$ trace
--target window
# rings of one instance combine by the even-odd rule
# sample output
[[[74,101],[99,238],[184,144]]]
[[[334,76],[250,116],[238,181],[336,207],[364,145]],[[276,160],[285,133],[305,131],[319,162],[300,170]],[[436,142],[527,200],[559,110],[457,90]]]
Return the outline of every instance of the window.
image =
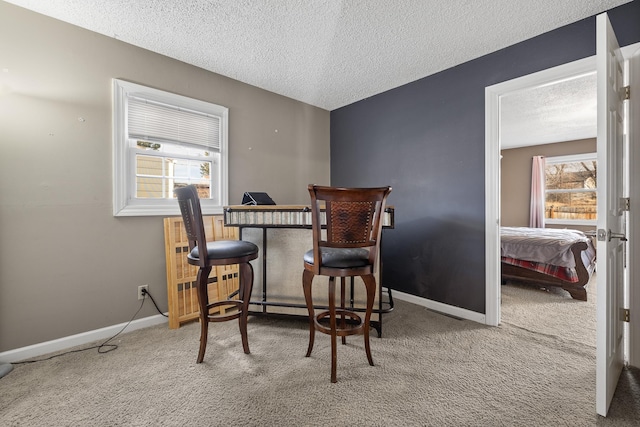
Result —
[[[546,158],[545,175],[545,222],[558,224],[595,225],[597,217],[597,153]]]
[[[193,184],[198,187],[203,213],[208,214],[221,213],[228,200],[227,175],[227,160],[228,108],[120,80],[113,79],[114,96],[113,115],[114,129],[113,210],[114,216],[181,215],[173,192],[175,188]]]

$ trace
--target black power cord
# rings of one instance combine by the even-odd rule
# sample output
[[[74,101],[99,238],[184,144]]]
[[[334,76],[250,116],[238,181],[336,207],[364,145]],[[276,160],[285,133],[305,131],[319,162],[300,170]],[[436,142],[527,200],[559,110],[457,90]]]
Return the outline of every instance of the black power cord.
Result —
[[[71,350],[40,359],[16,362],[12,362],[12,365],[27,364],[50,360],[65,355],[73,353],[81,352],[93,349],[97,349],[98,353],[103,354],[117,349],[119,345],[113,344],[107,344],[121,334],[131,323],[136,317],[142,308],[146,299],[147,294],[159,313],[168,318],[166,314],[162,313],[152,296],[146,289],[142,289],[142,294],[144,297],[139,307],[132,317],[123,328],[110,338],[98,345],[80,349]]]
[[[160,314],[165,317],[168,317],[168,315],[164,314],[159,308],[156,302],[149,291],[146,289],[144,287],[141,291],[142,295],[144,296],[148,295],[155,307]]]

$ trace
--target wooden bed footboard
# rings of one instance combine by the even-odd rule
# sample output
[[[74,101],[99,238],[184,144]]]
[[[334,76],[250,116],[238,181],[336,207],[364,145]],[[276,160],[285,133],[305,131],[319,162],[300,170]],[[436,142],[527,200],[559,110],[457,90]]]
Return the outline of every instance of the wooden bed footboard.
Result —
[[[501,263],[503,281],[507,279],[531,283],[546,286],[553,286],[560,287],[569,292],[573,299],[587,301],[587,295],[586,286],[590,279],[591,275],[583,263],[581,253],[589,247],[586,242],[577,242],[570,247],[575,260],[576,270],[578,277],[578,282],[569,282],[550,275],[505,263]]]

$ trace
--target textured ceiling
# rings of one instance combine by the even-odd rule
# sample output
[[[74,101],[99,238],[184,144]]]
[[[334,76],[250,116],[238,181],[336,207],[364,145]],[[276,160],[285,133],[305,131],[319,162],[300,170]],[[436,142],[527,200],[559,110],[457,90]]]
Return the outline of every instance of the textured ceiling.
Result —
[[[502,149],[592,138],[597,137],[597,91],[596,72],[555,83],[513,92],[502,96],[500,100],[500,136]]]
[[[627,0],[289,0],[6,0],[11,3],[182,61],[243,82],[328,110],[332,110],[424,77],[630,1]]]

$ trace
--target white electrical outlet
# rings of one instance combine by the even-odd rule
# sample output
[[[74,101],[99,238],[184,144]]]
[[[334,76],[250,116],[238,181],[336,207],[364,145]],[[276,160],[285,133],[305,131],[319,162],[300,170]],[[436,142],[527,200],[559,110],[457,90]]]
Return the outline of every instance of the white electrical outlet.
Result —
[[[138,300],[141,300],[145,298],[145,296],[142,291],[144,289],[148,294],[148,289],[149,285],[148,284],[144,285],[138,286],[137,291]]]

